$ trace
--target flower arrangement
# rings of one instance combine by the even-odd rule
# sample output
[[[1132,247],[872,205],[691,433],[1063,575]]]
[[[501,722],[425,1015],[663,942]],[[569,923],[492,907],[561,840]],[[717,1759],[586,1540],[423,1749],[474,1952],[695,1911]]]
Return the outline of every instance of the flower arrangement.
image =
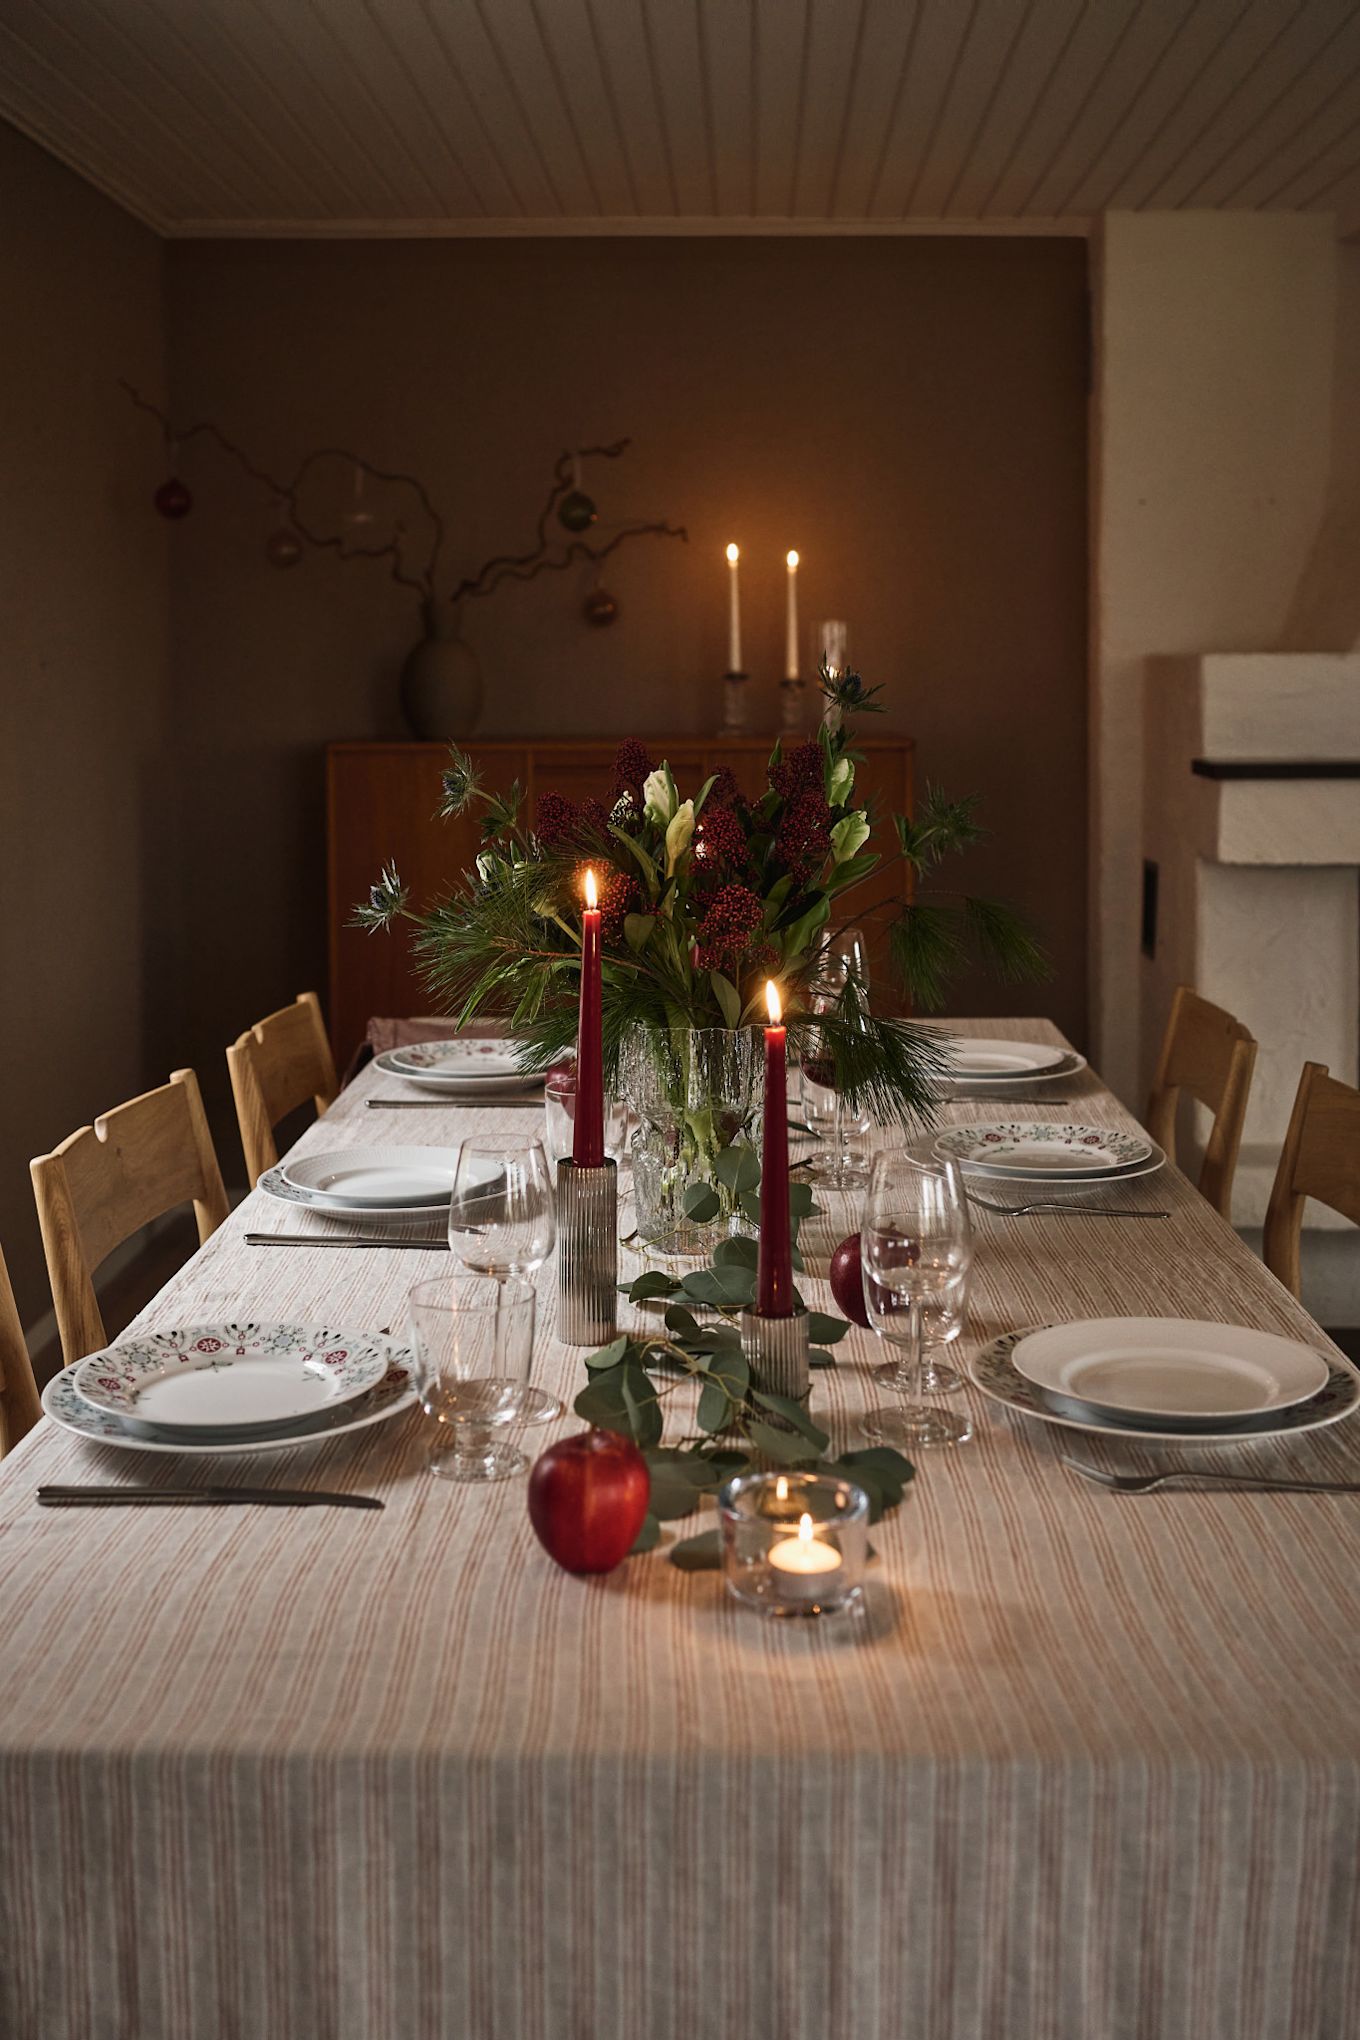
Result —
[[[611,800],[577,803],[545,790],[532,829],[521,821],[522,790],[488,793],[456,747],[444,776],[442,813],[455,817],[480,808],[482,849],[449,898],[416,915],[397,872],[387,868],[355,919],[372,930],[408,914],[419,929],[415,947],[432,991],[462,1025],[480,1010],[499,1013],[523,1040],[526,1068],[546,1068],[572,1048],[576,1027],[584,867],[595,869],[602,913],[604,1052],[609,1079],[638,1085],[640,1054],[674,1104],[674,1123],[658,1130],[676,1158],[718,1190],[721,1219],[730,1216],[711,1166],[721,1149],[743,1140],[758,1101],[753,1086],[715,1037],[745,1034],[754,1051],[767,978],[777,981],[794,1051],[815,1023],[818,1058],[853,1108],[885,1123],[928,1123],[946,1051],[934,1031],[870,1010],[866,988],[850,975],[831,1011],[811,1011],[827,944],[867,911],[889,907],[888,949],[895,977],[914,1008],[939,1009],[952,967],[976,953],[1013,979],[1044,974],[1043,954],[1010,908],[938,889],[939,866],[980,836],[973,800],[951,801],[933,787],[916,815],[893,814],[896,853],[886,858],[869,845],[874,817],[858,796],[849,718],[878,711],[879,688],[822,667],[828,711],[818,735],[770,757],[764,793],[749,800],[725,766],[691,792],[635,738],[619,746]],[[859,904],[866,889],[893,864],[905,865],[912,881]]]

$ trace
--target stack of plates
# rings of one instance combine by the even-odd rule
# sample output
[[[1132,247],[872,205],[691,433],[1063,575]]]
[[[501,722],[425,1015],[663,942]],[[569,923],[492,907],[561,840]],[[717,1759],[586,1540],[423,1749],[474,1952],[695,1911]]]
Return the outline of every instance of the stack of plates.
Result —
[[[1243,1327],[1167,1318],[1119,1318],[1080,1322],[1039,1331],[1011,1333],[989,1345],[969,1366],[973,1381],[990,1398],[1048,1423],[1110,1436],[1191,1443],[1238,1442],[1336,1423],[1360,1402],[1360,1377],[1348,1364],[1278,1335]]]
[[[134,1337],[67,1367],[45,1387],[42,1406],[58,1425],[99,1443],[143,1451],[211,1454],[277,1451],[363,1429],[410,1407],[416,1400],[409,1373],[409,1352],[385,1335],[324,1327],[268,1324],[216,1324]]]
[[[378,1069],[428,1091],[474,1099],[480,1095],[519,1090],[543,1083],[542,1075],[526,1075],[521,1068],[515,1042],[505,1038],[464,1037],[450,1040],[415,1044],[387,1051],[374,1058]]]
[[[1086,1059],[1076,1052],[1046,1045],[1000,1039],[952,1037],[949,1042],[950,1064],[944,1080],[982,1090],[992,1086],[1007,1090],[1026,1084],[1037,1084],[1074,1076],[1086,1067]]]
[[[1145,1136],[1069,1122],[1005,1122],[950,1128],[935,1143],[936,1156],[958,1161],[965,1176],[981,1182],[1041,1183],[1066,1188],[1113,1184],[1152,1173],[1165,1166],[1165,1153]]]
[[[454,1183],[456,1151],[416,1147],[355,1148],[290,1159],[261,1174],[257,1187],[270,1196],[295,1207],[299,1205],[322,1216],[378,1228],[408,1225],[415,1219],[446,1221]]]

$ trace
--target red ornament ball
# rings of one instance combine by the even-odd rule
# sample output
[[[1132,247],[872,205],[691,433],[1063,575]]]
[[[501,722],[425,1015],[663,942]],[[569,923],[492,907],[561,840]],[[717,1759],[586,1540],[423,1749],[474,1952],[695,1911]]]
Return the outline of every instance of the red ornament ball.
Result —
[[[531,1523],[546,1552],[565,1570],[579,1574],[611,1572],[631,1550],[647,1513],[650,1496],[650,1474],[639,1448],[623,1436],[594,1428],[556,1443],[541,1454],[531,1470],[528,1487],[528,1504]]]
[[[590,528],[596,520],[597,512],[595,502],[580,489],[572,489],[560,501],[557,512],[559,520],[566,530],[574,534],[581,534]]]
[[[189,490],[179,478],[172,476],[160,485],[154,494],[153,503],[159,514],[169,520],[176,521],[188,515],[193,506],[193,499]]]
[[[829,1280],[834,1299],[847,1318],[862,1327],[869,1328],[869,1319],[865,1300],[861,1254],[861,1237],[858,1232],[849,1236],[838,1245],[831,1258]]]

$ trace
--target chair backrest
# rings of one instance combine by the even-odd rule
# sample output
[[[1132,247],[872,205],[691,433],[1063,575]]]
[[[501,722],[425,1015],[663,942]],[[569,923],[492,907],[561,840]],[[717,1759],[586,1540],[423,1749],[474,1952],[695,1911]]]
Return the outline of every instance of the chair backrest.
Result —
[[[41,1405],[4,1258],[0,1252],[0,1457],[23,1437],[41,1416]]]
[[[1145,1121],[1154,1140],[1175,1160],[1177,1110],[1181,1091],[1188,1092],[1212,1113],[1213,1121],[1197,1184],[1202,1194],[1226,1218],[1231,1219],[1232,1189],[1257,1050],[1255,1038],[1235,1017],[1182,984],[1174,994]]]
[[[1263,1255],[1267,1266],[1297,1299],[1300,1295],[1300,1238],[1306,1198],[1313,1197],[1360,1225],[1360,1091],[1331,1077],[1325,1066],[1309,1062],[1304,1065],[1271,1193],[1264,1226]]]
[[[227,1215],[227,1199],[194,1072],[181,1069],[164,1085],[106,1113],[30,1165],[56,1314],[67,1364],[107,1342],[93,1283],[94,1271],[114,1248],[159,1216],[187,1202],[193,1202],[200,1241],[206,1240]]]
[[[243,1033],[227,1053],[249,1183],[253,1188],[261,1173],[279,1161],[273,1130],[283,1118],[311,1098],[322,1115],[337,1096],[336,1070],[316,993],[305,992],[291,1005],[272,1014]]]

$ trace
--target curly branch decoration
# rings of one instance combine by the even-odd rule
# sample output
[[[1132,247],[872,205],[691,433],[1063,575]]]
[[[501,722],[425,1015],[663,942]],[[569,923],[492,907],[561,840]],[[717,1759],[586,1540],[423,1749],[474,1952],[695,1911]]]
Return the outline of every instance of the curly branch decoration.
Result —
[[[287,506],[290,521],[303,540],[319,549],[334,549],[343,558],[389,559],[392,580],[432,601],[437,595],[436,579],[446,537],[446,524],[424,484],[413,474],[383,469],[347,449],[334,446],[315,450],[305,455],[289,481],[281,481],[258,464],[212,420],[201,420],[180,429],[161,409],[120,376],[119,383],[135,405],[158,421],[168,443],[207,437],[240,466],[246,474]],[[367,547],[312,529],[301,511],[300,497],[313,468],[328,460],[344,461],[373,480],[412,489],[431,526],[432,536],[426,566],[415,576],[404,568],[401,541],[405,528],[398,522],[398,539]],[[647,534],[688,540],[687,529],[657,521],[627,525],[600,547],[576,537],[555,557],[548,527],[554,510],[573,485],[576,462],[589,457],[617,459],[631,443],[626,437],[613,443],[563,452],[554,464],[553,483],[536,525],[534,548],[524,554],[495,556],[454,586],[448,599],[453,604],[490,594],[506,580],[530,580],[541,572],[566,570],[575,560],[602,561],[630,539]]]

